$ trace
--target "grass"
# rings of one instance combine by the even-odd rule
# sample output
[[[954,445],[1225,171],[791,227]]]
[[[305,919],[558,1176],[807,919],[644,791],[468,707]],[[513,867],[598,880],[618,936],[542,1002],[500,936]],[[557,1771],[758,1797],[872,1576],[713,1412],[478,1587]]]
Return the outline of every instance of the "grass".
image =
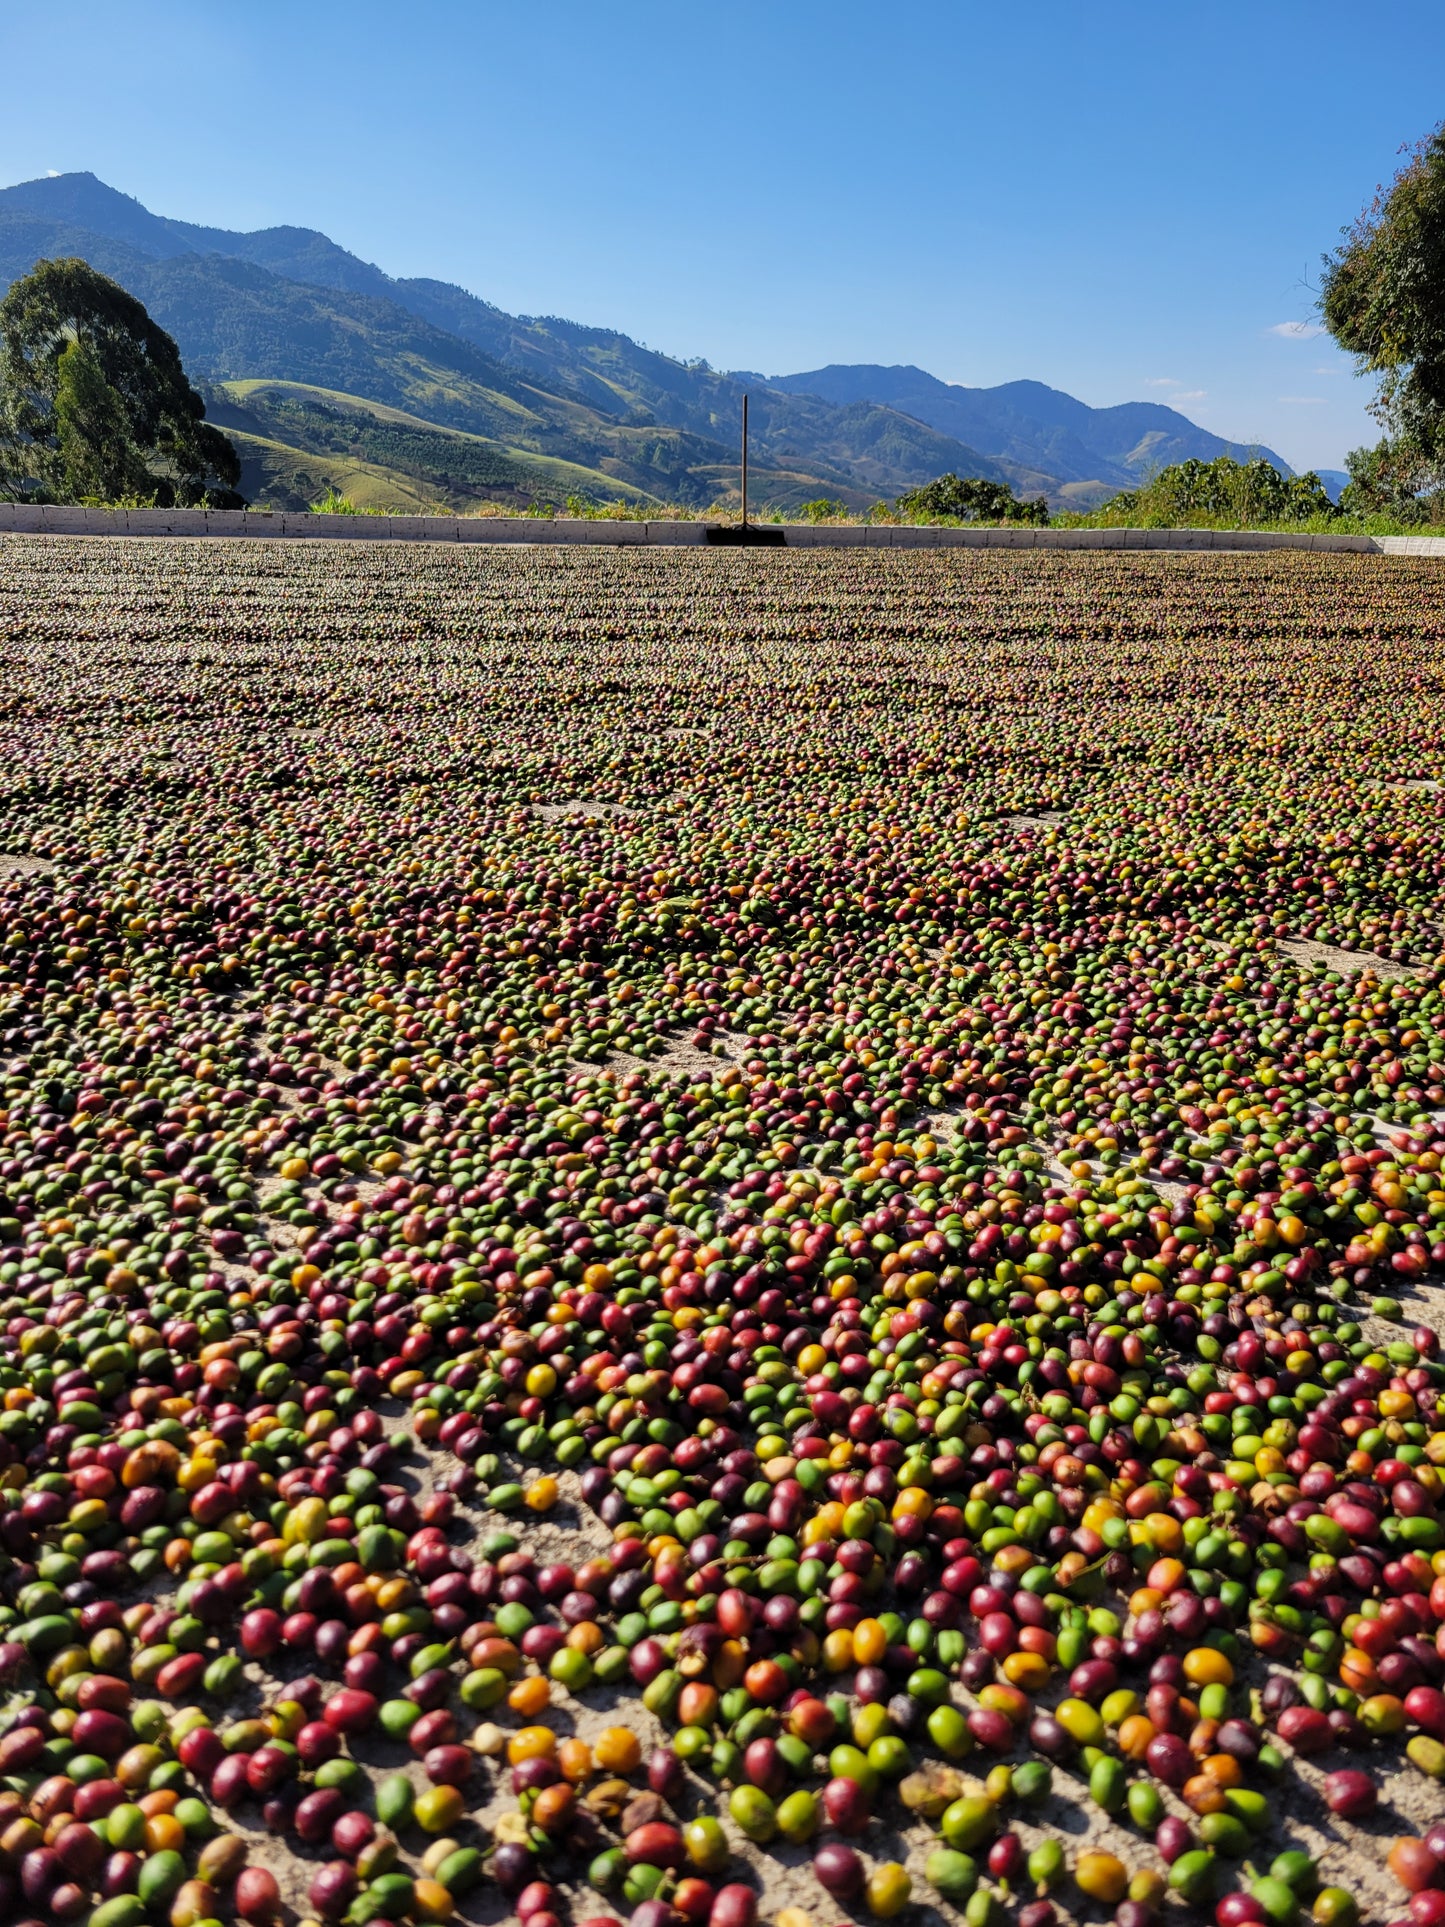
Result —
[[[1445,524],[1412,524],[1385,515],[1328,517],[1317,515],[1294,520],[1249,519],[1199,514],[1180,522],[1146,514],[1125,515],[1097,512],[1052,514],[1046,527],[1060,529],[1134,528],[1382,536],[1445,534]],[[750,520],[788,526],[883,526],[967,528],[1018,528],[1025,525],[1012,521],[905,515],[884,502],[860,513],[836,503],[810,502],[794,508],[761,504],[752,510]],[[595,503],[573,496],[559,513],[583,519],[738,521],[741,510],[736,498],[704,509],[637,507],[617,502]]]
[[[1099,514],[1065,513],[1051,516],[1047,527],[1058,529],[1151,528],[1210,529],[1258,532],[1388,535],[1445,533],[1445,528],[1403,524],[1391,517],[1315,517],[1286,521],[1258,519],[1245,522],[1201,514],[1181,523],[1145,516],[1106,516]],[[773,525],[854,527],[872,526],[963,528],[1017,528],[1029,525],[1008,521],[903,515],[884,502],[860,513],[833,503],[810,502],[799,507],[758,504],[751,511],[750,520]],[[596,502],[571,494],[563,506],[551,512],[565,519],[654,521],[665,520],[737,522],[741,508],[736,498],[701,509],[630,504],[617,501]]]
[[[311,504],[311,512],[319,514],[361,515],[383,515],[388,512],[383,508],[359,506],[348,496],[330,489],[323,498]]]
[[[1384,536],[1430,534],[1445,534],[1445,526],[1402,522],[1387,515],[1316,515],[1290,520],[1252,519],[1195,513],[1184,522],[1136,511],[1132,514],[1111,512],[1103,508],[1087,513],[1067,513],[1051,517],[1050,526],[1059,528],[1098,529],[1115,527],[1238,530],[1265,532]]]

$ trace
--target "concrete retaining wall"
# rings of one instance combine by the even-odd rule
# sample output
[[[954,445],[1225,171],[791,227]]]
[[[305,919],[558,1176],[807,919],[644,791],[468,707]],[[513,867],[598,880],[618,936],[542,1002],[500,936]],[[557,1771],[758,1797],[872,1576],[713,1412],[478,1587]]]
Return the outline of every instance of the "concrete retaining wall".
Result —
[[[1373,539],[1375,548],[1381,553],[1401,555],[1430,556],[1445,555],[1445,537],[1413,536],[1379,537]]]
[[[297,514],[243,511],[101,509],[0,504],[0,534],[205,537],[503,544],[703,547],[709,542],[709,525],[701,522],[640,522],[557,519]],[[785,525],[781,530],[783,545],[793,548],[927,548],[1102,549],[1257,552],[1279,549],[1445,556],[1445,537],[1393,537],[1210,530],[955,528]]]

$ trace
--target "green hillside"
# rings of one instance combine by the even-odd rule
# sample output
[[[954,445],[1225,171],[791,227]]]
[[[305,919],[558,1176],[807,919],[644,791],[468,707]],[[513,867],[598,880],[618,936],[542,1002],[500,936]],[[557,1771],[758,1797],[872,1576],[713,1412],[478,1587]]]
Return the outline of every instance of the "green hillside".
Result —
[[[444,505],[405,476],[343,454],[314,455],[289,445],[227,428],[241,460],[240,491],[252,506],[295,511],[307,509],[330,493],[346,496],[358,509],[418,514],[432,512]]]
[[[488,500],[520,509],[539,499],[560,502],[573,493],[598,501],[617,499],[646,503],[655,498],[606,471],[533,454],[505,443],[442,427],[402,410],[354,396],[293,382],[246,380],[216,384],[207,391],[208,417],[226,429],[242,451],[248,474],[265,473],[266,501],[278,507],[297,507],[317,495],[297,496],[315,478],[362,503],[362,495],[334,478],[355,471],[367,506],[428,504],[463,513]],[[282,463],[278,450],[294,459]]]
[[[669,495],[651,494],[628,479],[626,471],[647,472],[646,462],[627,463],[616,454],[604,452],[596,468],[534,454],[520,447],[444,427],[394,407],[307,384],[254,379],[214,384],[206,389],[208,415],[231,435],[243,457],[242,493],[276,507],[302,508],[332,487],[364,506],[395,506],[415,513],[418,503],[464,514],[487,501],[522,510],[537,500],[559,504],[574,494],[598,504],[617,500],[644,507],[682,503],[704,508],[735,502],[739,489],[737,463],[701,461],[678,472]],[[752,502],[790,510],[819,495],[819,476],[805,467],[763,466],[750,472]],[[833,480],[830,493],[851,508],[862,510],[877,499],[877,492]],[[653,462],[667,459],[668,450],[655,448]]]

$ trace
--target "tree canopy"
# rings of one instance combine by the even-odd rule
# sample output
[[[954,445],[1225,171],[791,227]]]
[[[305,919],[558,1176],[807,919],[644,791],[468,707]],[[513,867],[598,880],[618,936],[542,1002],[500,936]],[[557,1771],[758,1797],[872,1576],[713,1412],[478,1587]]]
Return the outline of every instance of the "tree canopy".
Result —
[[[13,283],[0,304],[0,492],[40,499],[152,502],[161,506],[238,505],[239,457],[226,435],[205,420],[205,404],[186,377],[176,343],[126,290],[81,259],[41,260],[30,274]]]
[[[1142,522],[1156,526],[1184,526],[1193,518],[1234,523],[1242,528],[1264,522],[1287,522],[1334,516],[1337,511],[1318,475],[1314,471],[1290,477],[1284,475],[1263,457],[1242,463],[1226,455],[1209,462],[1192,459],[1164,468],[1138,490],[1124,492],[1103,505],[1106,512],[1133,512]]]
[[[973,477],[964,479],[950,472],[897,498],[896,507],[900,513],[930,520],[946,518],[964,521],[1032,523],[1046,525],[1049,519],[1047,505],[1042,499],[1019,500],[1008,483]]]
[[[1339,345],[1356,357],[1359,370],[1379,378],[1371,411],[1386,429],[1389,446],[1373,453],[1357,450],[1349,465],[1383,483],[1384,492],[1410,497],[1437,483],[1445,462],[1445,128],[1444,124],[1414,148],[1388,188],[1383,187],[1344,235],[1342,245],[1326,259],[1319,305],[1324,324]]]
[[[1383,515],[1405,526],[1420,526],[1432,520],[1440,508],[1439,498],[1429,493],[1436,477],[1417,446],[1405,438],[1385,438],[1377,444],[1351,450],[1345,458],[1350,480],[1339,497],[1340,510],[1346,514]]]

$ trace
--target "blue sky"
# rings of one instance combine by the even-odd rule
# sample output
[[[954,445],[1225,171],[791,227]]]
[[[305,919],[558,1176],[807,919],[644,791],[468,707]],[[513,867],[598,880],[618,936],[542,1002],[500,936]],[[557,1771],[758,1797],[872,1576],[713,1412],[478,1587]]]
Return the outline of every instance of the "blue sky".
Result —
[[[715,7],[425,1],[314,8],[276,1],[92,4],[0,15],[0,60],[13,77],[0,122],[0,183],[86,168],[162,213],[222,226],[312,225],[391,272],[450,279],[509,309],[615,326],[669,353],[772,374],[846,361],[911,362],[971,386],[1035,377],[1097,404],[1163,398],[1220,434],[1270,444],[1294,464],[1333,466],[1374,431],[1363,409],[1370,390],[1310,324],[1320,258],[1410,142],[1445,114],[1445,9],[1438,0],[1395,0],[1374,22],[1335,0],[1006,5],[735,0]]]

